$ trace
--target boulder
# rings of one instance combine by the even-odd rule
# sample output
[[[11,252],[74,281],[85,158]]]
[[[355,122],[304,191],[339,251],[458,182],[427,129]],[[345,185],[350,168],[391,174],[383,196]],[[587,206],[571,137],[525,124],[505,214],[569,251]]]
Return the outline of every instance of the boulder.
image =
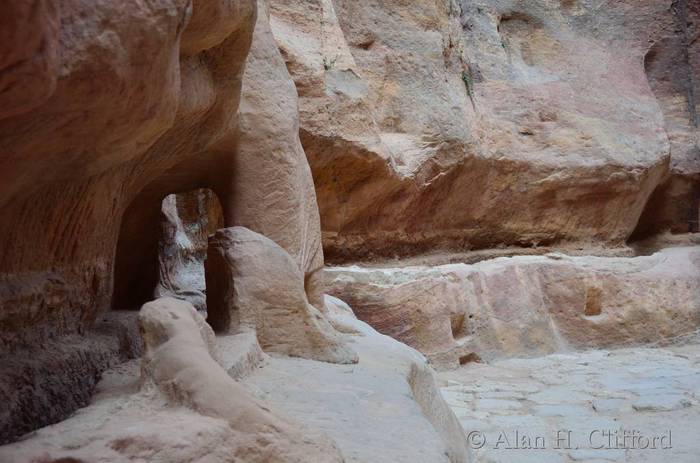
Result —
[[[209,319],[215,330],[222,332],[256,331],[261,348],[267,352],[337,363],[357,363],[357,355],[348,348],[320,311],[310,304],[306,296],[304,275],[292,257],[272,240],[243,227],[233,227],[217,231],[210,239],[205,269],[207,282],[207,303]]]

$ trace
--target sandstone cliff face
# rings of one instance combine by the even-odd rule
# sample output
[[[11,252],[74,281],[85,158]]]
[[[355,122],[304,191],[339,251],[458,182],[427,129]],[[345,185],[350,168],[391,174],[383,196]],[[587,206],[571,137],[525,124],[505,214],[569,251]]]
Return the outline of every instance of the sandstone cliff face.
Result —
[[[700,197],[698,2],[686,0],[388,0],[163,0],[143,2],[20,0],[4,7],[0,26],[0,340],[0,443],[18,439],[23,433],[56,422],[88,403],[101,372],[140,353],[134,310],[142,306],[139,329],[146,342],[141,378],[117,369],[118,382],[84,414],[0,451],[13,459],[89,456],[96,452],[106,460],[193,461],[214,448],[213,461],[336,461],[380,451],[387,461],[466,461],[468,451],[455,417],[441,398],[423,356],[359,323],[341,301],[323,298],[325,290],[349,300],[362,320],[424,352],[435,365],[447,367],[500,356],[667,340],[700,327],[698,248],[681,248],[629,259],[549,255],[440,266],[384,269],[332,268],[324,286],[324,251],[333,262],[420,255],[427,252],[520,247],[541,254],[543,245],[606,250],[662,231],[697,232]],[[332,436],[304,429],[255,398],[243,384],[249,374],[250,389],[273,399],[275,405]],[[166,426],[148,436],[134,435],[133,429]]]
[[[244,81],[243,71],[252,37],[256,8],[253,1],[210,1],[145,4],[134,8],[104,2],[86,11],[81,3],[66,2],[58,8],[37,0],[34,16],[18,6],[8,21],[10,37],[3,75],[3,98],[22,98],[31,92],[10,83],[20,78],[27,53],[46,75],[32,71],[37,80],[33,95],[47,94],[43,101],[7,103],[0,121],[1,154],[0,235],[6,244],[0,252],[0,338],[3,349],[35,343],[38,339],[79,331],[107,309],[135,309],[153,296],[159,282],[162,294],[178,293],[178,270],[158,257],[163,237],[161,204],[166,195],[209,187],[212,203],[219,202],[227,225],[244,225],[271,237],[293,255],[305,276],[310,300],[322,309],[322,286],[317,279],[323,263],[318,215],[310,172],[298,138],[295,91],[270,34],[265,8]],[[24,20],[37,22],[33,38],[22,37]],[[161,256],[184,251],[161,246]],[[171,232],[177,234],[177,219],[170,216]],[[243,84],[243,96],[239,129],[238,107]]]
[[[7,378],[7,411],[3,409],[3,429],[14,429],[3,441],[58,419],[86,402],[100,372],[118,359],[139,354],[121,352],[123,342],[109,338],[108,347],[88,354],[79,341],[108,310],[135,310],[158,294],[188,299],[204,310],[203,260],[208,234],[224,225],[243,224],[276,240],[288,252],[300,279],[304,302],[314,304],[317,317],[323,319],[322,253],[319,220],[311,174],[298,138],[295,89],[270,33],[266,6],[251,0],[181,0],[127,4],[35,0],[16,3],[3,14],[0,53],[0,237],[0,351],[7,359],[25,359],[27,370],[16,366]],[[59,361],[53,351],[69,360],[84,359],[84,368],[59,371],[49,385],[41,375],[41,363]],[[39,356],[27,354],[65,339],[74,343]]]
[[[35,90],[46,98],[3,115],[0,124],[0,138],[3,142],[0,160],[0,236],[5,244],[0,252],[0,276],[2,280],[0,337],[3,349],[82,329],[111,305],[113,271],[117,239],[123,242],[117,259],[122,260],[126,272],[142,273],[144,280],[157,282],[157,238],[161,200],[168,194],[207,184],[222,192],[228,179],[213,167],[222,161],[210,148],[228,131],[233,131],[243,65],[249,47],[256,9],[253,1],[200,1],[193,16],[191,2],[179,1],[130,5],[104,1],[89,6],[73,1],[55,2],[33,1],[35,27],[21,27],[34,33],[55,32],[26,41],[17,36],[19,44],[35,43],[32,57],[49,62],[53,51],[59,49],[57,65],[46,67],[46,77],[36,85],[54,82],[52,91]],[[20,55],[3,67],[3,80],[12,78],[22,60]],[[186,27],[211,7],[215,12],[207,18],[208,28]],[[6,86],[3,93],[24,95],[27,89]],[[19,11],[7,21],[20,24],[23,17]]]
[[[693,25],[684,25],[697,15],[697,7],[683,2],[624,1],[601,8],[591,1],[440,1],[390,2],[309,0],[290,3],[272,0],[272,27],[300,95],[301,137],[314,174],[322,220],[327,258],[335,261],[419,253],[436,248],[463,249],[573,242],[620,246],[633,232],[652,192],[667,179],[670,167],[683,174],[684,185],[659,194],[665,212],[649,211],[652,217],[668,216],[663,224],[651,219],[653,231],[688,222],[688,210],[697,179],[688,175],[698,170],[696,100],[690,87],[696,86]],[[674,81],[669,86],[652,63],[655,48],[670,56]]]
[[[131,3],[34,0],[17,2],[3,12],[0,81],[3,104],[0,113],[0,310],[0,350],[4,358],[15,359],[15,367],[4,376],[3,417],[4,441],[62,418],[87,401],[101,371],[118,359],[139,354],[126,351],[119,337],[94,339],[90,332],[95,321],[111,307],[135,309],[152,298],[158,279],[158,241],[160,234],[161,201],[168,194],[208,185],[224,197],[231,173],[222,168],[225,158],[211,150],[213,144],[235,128],[243,66],[251,40],[256,8],[252,0],[202,1],[172,1]],[[206,28],[197,27],[206,12]]]

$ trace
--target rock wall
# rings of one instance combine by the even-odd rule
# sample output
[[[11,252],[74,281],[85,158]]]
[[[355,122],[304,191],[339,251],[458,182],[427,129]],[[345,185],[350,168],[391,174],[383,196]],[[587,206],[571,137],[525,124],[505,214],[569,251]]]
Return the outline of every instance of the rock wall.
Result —
[[[653,255],[632,258],[572,257],[554,253],[543,256],[521,256],[488,260],[473,265],[456,264],[428,267],[381,268],[335,267],[327,269],[328,290],[330,294],[348,301],[359,318],[378,330],[422,351],[437,368],[456,368],[462,363],[512,356],[537,355],[570,350],[666,342],[696,331],[700,326],[700,247],[667,248]]]
[[[327,258],[335,262],[383,256],[413,255],[436,249],[460,250],[508,245],[527,246],[573,242],[588,245],[621,246],[633,233],[652,193],[657,191],[641,225],[655,232],[664,229],[687,230],[692,209],[697,221],[697,121],[695,116],[697,76],[697,7],[694,2],[625,0],[599,8],[597,1],[406,1],[307,0],[292,2],[272,0],[272,28],[299,91],[302,141],[310,162],[318,196]],[[661,47],[664,65],[654,66],[652,57]],[[674,74],[671,83],[663,73]]]
[[[0,239],[0,353],[13,359],[14,373],[4,377],[2,428],[14,430],[2,440],[61,419],[87,402],[101,371],[116,361],[135,356],[124,343],[90,335],[96,321],[114,305],[131,301],[130,310],[152,298],[158,279],[158,240],[161,234],[161,204],[166,195],[207,185],[222,194],[231,181],[225,153],[212,148],[225,134],[235,130],[242,74],[256,15],[255,2],[203,0],[193,3],[185,0],[132,3],[33,0],[17,2],[3,10],[0,81]],[[126,286],[127,299],[119,290],[113,300],[113,287]],[[123,285],[127,275],[137,285]]]
[[[0,274],[0,353],[26,363],[26,373],[8,379],[7,410],[2,407],[2,428],[23,432],[62,418],[87,400],[101,371],[115,358],[122,359],[139,354],[106,346],[85,357],[82,348],[65,347],[73,358],[84,358],[83,370],[60,369],[49,392],[34,386],[42,381],[45,365],[57,362],[50,354],[28,355],[85,336],[110,309],[135,310],[159,294],[188,299],[204,310],[203,258],[208,234],[220,226],[242,224],[273,238],[288,251],[302,281],[302,292],[323,320],[321,233],[310,170],[299,141],[295,89],[270,33],[266,6],[251,0],[175,0],[129,4],[109,2],[26,0],[9,6],[0,22],[0,150]],[[19,400],[25,414],[6,413]],[[53,409],[48,414],[42,404],[49,394]],[[205,199],[192,192],[207,190]],[[86,377],[76,385],[74,375]]]
[[[111,307],[135,309],[154,296],[159,281],[162,292],[177,291],[177,271],[161,258],[184,250],[165,249],[177,236],[177,219],[165,209],[165,233],[162,201],[170,194],[209,187],[212,202],[220,202],[227,225],[245,225],[274,239],[289,251],[306,277],[309,299],[323,309],[322,286],[317,280],[323,263],[318,216],[310,172],[298,139],[295,92],[267,26],[267,12],[264,8],[244,78],[244,67],[251,42],[256,10],[255,2],[202,0],[193,6],[185,1],[132,8],[103,2],[86,11],[83,4],[68,1],[58,9],[37,0],[34,20],[33,37],[22,37],[20,31],[27,12],[18,6],[14,17],[7,18],[11,41],[2,43],[7,48],[3,96],[21,98],[27,91],[9,83],[20,76],[22,56],[17,47],[35,44],[36,62],[46,61],[44,82],[52,82],[43,101],[19,104],[0,119],[1,162],[0,236],[6,245],[0,252],[0,338],[3,349],[35,344],[38,340],[78,332]],[[194,237],[195,247],[206,241],[206,234]],[[243,93],[239,124],[239,102]]]
[[[115,254],[118,240],[125,241],[117,258],[131,271],[152,280],[157,273],[157,240],[161,202],[166,195],[207,185],[223,192],[228,179],[223,158],[211,148],[224,134],[234,130],[244,62],[250,45],[255,15],[255,4],[248,0],[222,2],[209,0],[192,3],[184,0],[133,5],[103,1],[88,5],[78,1],[53,2],[38,0],[19,4],[12,15],[3,17],[17,33],[1,44],[10,60],[2,64],[3,98],[32,93],[43,97],[1,114],[0,193],[0,236],[5,244],[0,252],[0,318],[0,338],[3,350],[80,330],[110,307]],[[47,62],[36,80],[27,79],[25,85],[35,84],[32,90],[10,85],[13,79],[21,80],[26,55],[38,63]],[[36,24],[27,26],[26,16]]]

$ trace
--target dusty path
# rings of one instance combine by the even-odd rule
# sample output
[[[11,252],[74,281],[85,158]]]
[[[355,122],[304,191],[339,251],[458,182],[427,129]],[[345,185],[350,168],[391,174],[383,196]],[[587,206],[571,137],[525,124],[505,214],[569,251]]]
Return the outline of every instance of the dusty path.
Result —
[[[610,351],[601,350],[529,359],[513,359],[498,361],[488,365],[473,364],[440,375],[445,382],[442,393],[461,421],[478,462],[528,463],[571,462],[632,462],[697,463],[700,459],[700,342],[680,347],[658,348],[634,348]]]

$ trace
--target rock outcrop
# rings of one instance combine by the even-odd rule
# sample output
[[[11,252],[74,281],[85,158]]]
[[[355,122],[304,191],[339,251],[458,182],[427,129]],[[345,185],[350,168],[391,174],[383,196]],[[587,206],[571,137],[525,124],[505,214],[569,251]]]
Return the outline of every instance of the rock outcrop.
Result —
[[[700,2],[688,0],[403,0],[167,0],[136,2],[53,0],[15,0],[1,9],[0,45],[0,444],[0,461],[313,462],[374,461],[464,462],[469,459],[462,428],[438,392],[432,370],[419,352],[373,330],[352,315],[424,353],[432,364],[447,369],[482,359],[670,341],[700,328],[700,247],[674,247],[636,258],[584,256],[644,253],[659,234],[697,232],[700,215],[700,40]],[[464,256],[542,253],[577,249],[578,257],[554,253],[446,265],[379,267],[385,258],[459,261]],[[324,255],[335,263],[376,260],[365,267],[324,267]],[[139,307],[140,336],[134,328]]]
[[[254,398],[245,387],[233,380],[211,355],[217,355],[217,342],[210,327],[189,303],[169,298],[163,298],[144,305],[138,317],[145,345],[140,379],[136,369],[122,368],[109,374],[96,403],[73,418],[43,430],[33,437],[20,443],[0,448],[0,459],[19,462],[49,461],[131,461],[136,458],[162,462],[188,462],[204,458],[216,462],[344,462],[338,449],[329,438],[279,414],[268,405]]]
[[[313,306],[317,317],[323,319],[322,276],[323,257],[319,220],[310,171],[298,138],[295,89],[270,33],[265,3],[248,0],[179,0],[131,5],[102,1],[90,6],[68,1],[31,0],[7,8],[0,23],[0,83],[0,201],[0,263],[0,353],[31,360],[26,372],[41,376],[41,361],[53,362],[51,355],[24,355],[60,344],[66,337],[86,335],[103,314],[113,309],[135,310],[156,296],[170,295],[205,308],[203,259],[208,234],[218,227],[242,224],[273,238],[289,252],[302,279],[302,294]],[[36,427],[62,418],[87,400],[101,371],[111,364],[99,355],[83,356],[88,377],[77,392],[69,369],[56,371],[51,391],[55,402],[65,404],[52,413],[43,413],[40,390],[22,387],[22,432],[32,416]],[[2,407],[3,427],[13,428],[16,424]],[[131,354],[108,350],[110,358],[124,358]],[[19,384],[35,384],[43,379],[25,377]]]
[[[323,293],[322,270],[324,262],[319,215],[311,172],[299,139],[299,123],[297,93],[270,29],[267,1],[258,1],[258,17],[252,47],[246,63],[239,114],[239,127],[236,139],[236,154],[233,159],[233,175],[232,190],[226,205],[233,225],[246,227],[271,239],[293,257],[304,276],[307,298],[317,309],[323,310]]]
[[[425,463],[463,463],[469,459],[460,423],[440,395],[431,371],[418,352],[377,332],[355,318],[347,306],[336,300],[331,303],[334,320],[354,328],[356,334],[346,339],[360,354],[359,365],[342,366],[302,359],[275,357],[234,381],[225,371],[232,361],[228,336],[216,336],[190,304],[169,298],[163,298],[145,305],[139,316],[146,347],[142,363],[130,362],[106,372],[91,405],[63,422],[41,429],[19,442],[0,447],[0,460],[21,463],[41,461],[97,461],[124,462],[142,459],[154,462],[174,463],[204,460],[214,462],[324,462],[359,461],[388,462],[420,460]],[[233,370],[241,372],[242,361]]]
[[[526,246],[572,242],[620,247],[634,232],[650,195],[668,178],[669,168],[683,171],[683,187],[670,186],[671,205],[649,211],[652,221],[667,214],[666,227],[687,226],[691,209],[697,221],[697,179],[690,173],[698,171],[696,102],[692,88],[697,88],[696,29],[691,20],[697,16],[697,7],[686,1],[622,1],[599,9],[597,1],[455,1],[375,2],[360,0],[309,0],[294,2],[272,0],[272,26],[300,95],[301,137],[313,172],[322,219],[326,257],[335,262],[382,256],[413,255],[435,249],[459,250],[510,245]],[[674,58],[654,68],[651,56],[661,46]],[[662,72],[673,73],[669,84]]]
[[[569,350],[663,342],[696,331],[700,325],[700,250],[697,246],[666,249],[652,255],[633,258],[572,257],[559,254],[494,259],[472,265],[454,264],[431,267],[380,268],[336,267],[327,269],[328,293],[348,301],[359,318],[379,330],[423,352],[437,368],[456,368],[462,363],[506,356],[535,355]]]
[[[80,331],[113,305],[137,308],[152,297],[158,278],[158,245],[161,202],[166,195],[208,185],[221,195],[231,178],[225,156],[212,147],[235,128],[242,73],[251,40],[256,10],[252,0],[202,0],[194,2],[175,0],[160,3],[126,4],[103,1],[89,7],[78,3],[34,0],[25,12],[19,7],[8,10],[14,14],[2,20],[30,37],[2,43],[14,49],[20,41],[35,63],[46,62],[44,78],[36,80],[49,90],[36,89],[36,102],[19,105],[0,119],[0,237],[5,244],[0,251],[1,304],[0,345],[5,350]],[[2,65],[3,84],[22,68],[23,55],[2,54],[13,59]],[[22,86],[3,86],[3,97],[28,93]],[[206,29],[195,26],[209,10]],[[122,285],[121,281],[135,277],[140,286]],[[113,294],[113,280],[118,288],[128,287],[128,292]]]
[[[190,408],[203,415],[225,420],[231,428],[232,436],[225,442],[232,452],[228,461],[268,462],[343,462],[339,452],[328,439],[309,437],[299,430],[299,425],[278,416],[266,405],[255,400],[242,386],[235,382],[211,356],[216,347],[215,335],[211,328],[189,303],[165,298],[144,305],[140,314],[140,324],[146,349],[142,360],[142,381],[146,387],[155,386],[166,396],[171,406],[181,405]]]
[[[222,333],[231,332],[254,331],[263,350],[286,355],[336,363],[357,363],[357,355],[344,344],[334,329],[319,310],[308,301],[305,291],[305,279],[297,264],[288,253],[271,240],[244,227],[234,227],[218,230],[210,239],[207,259],[205,263],[206,272],[208,317],[214,329]]]
[[[223,197],[232,177],[226,159],[236,148],[213,150],[213,146],[236,128],[242,72],[251,41],[256,12],[253,0],[196,0],[173,0],[141,3],[52,1],[30,0],[3,9],[0,72],[0,242],[0,352],[27,361],[26,376],[17,384],[24,413],[3,415],[3,426],[14,427],[14,417],[21,417],[23,431],[62,419],[89,398],[99,373],[110,364],[108,357],[122,358],[129,353],[112,352],[108,347],[92,349],[105,355],[82,355],[78,349],[86,379],[76,382],[71,368],[55,369],[51,351],[70,350],[70,336],[84,337],[104,313],[113,308],[137,309],[153,297],[159,277],[158,242],[161,235],[161,204],[166,195],[207,186]],[[41,383],[46,371],[52,371],[51,402],[57,404],[52,413],[43,413],[41,388],[21,386]],[[207,28],[196,26],[205,20]]]

